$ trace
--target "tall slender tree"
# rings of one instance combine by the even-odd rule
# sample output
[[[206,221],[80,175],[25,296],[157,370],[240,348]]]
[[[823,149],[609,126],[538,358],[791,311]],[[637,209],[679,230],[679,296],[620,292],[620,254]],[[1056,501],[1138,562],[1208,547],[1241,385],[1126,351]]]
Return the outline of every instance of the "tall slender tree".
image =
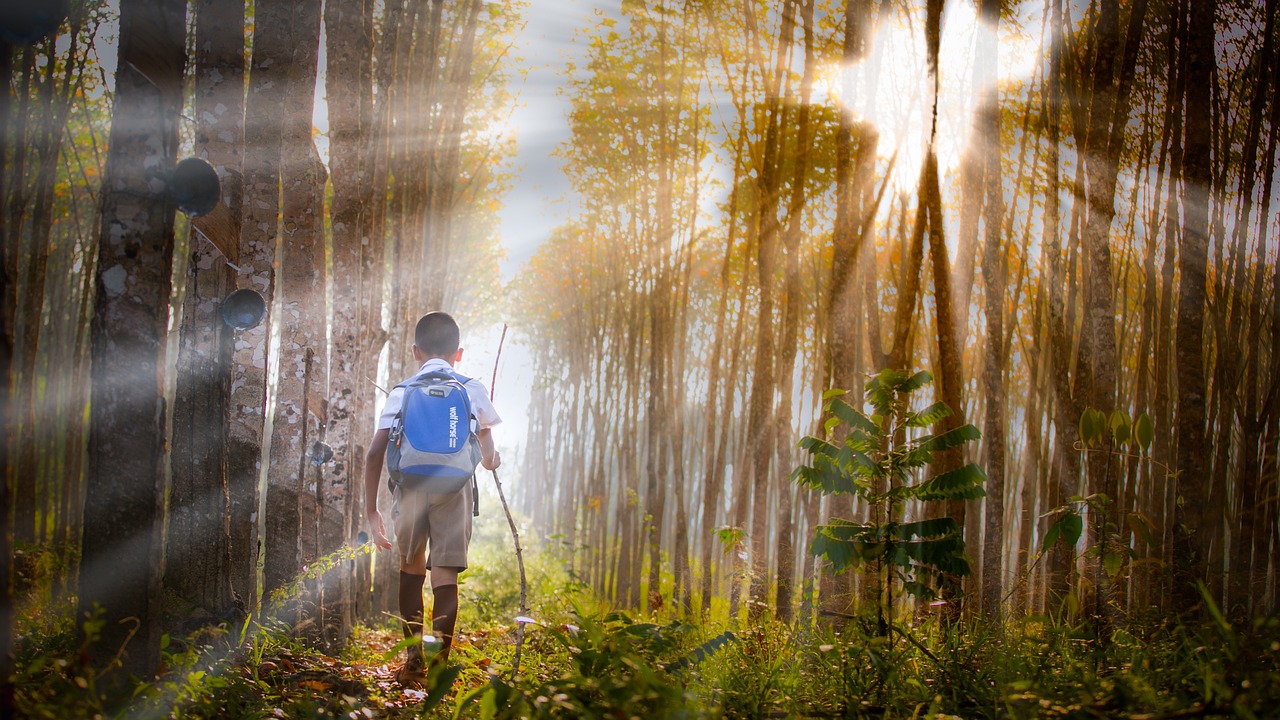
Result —
[[[1184,26],[1186,89],[1186,114],[1183,147],[1184,208],[1182,241],[1178,253],[1179,270],[1176,347],[1177,359],[1177,500],[1173,540],[1176,603],[1179,611],[1189,611],[1201,601],[1195,583],[1206,578],[1207,566],[1203,543],[1212,540],[1203,536],[1207,480],[1205,424],[1206,411],[1204,315],[1209,237],[1211,106],[1210,94],[1213,83],[1216,0],[1189,0],[1189,20]]]
[[[982,164],[982,208],[984,232],[984,250],[982,262],[986,331],[983,382],[986,410],[984,440],[987,483],[983,509],[984,521],[982,564],[982,612],[988,619],[1000,618],[1003,588],[1005,469],[1005,344],[1004,321],[1007,271],[1003,238],[1004,192],[1001,171],[1000,109],[996,70],[998,63],[998,35],[1000,6],[998,0],[982,0],[979,9],[983,35],[988,36],[987,51],[979,50],[975,75],[982,97],[976,116],[974,136]]]

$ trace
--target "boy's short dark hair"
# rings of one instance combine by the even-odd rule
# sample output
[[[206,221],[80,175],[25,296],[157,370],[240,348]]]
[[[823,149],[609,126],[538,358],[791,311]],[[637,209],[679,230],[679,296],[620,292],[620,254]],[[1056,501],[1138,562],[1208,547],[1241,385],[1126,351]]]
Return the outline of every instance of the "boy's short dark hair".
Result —
[[[449,314],[441,311],[437,311],[426,314],[419,319],[415,329],[415,344],[422,351],[428,355],[440,357],[450,357],[458,351],[460,343],[460,332],[458,324]]]

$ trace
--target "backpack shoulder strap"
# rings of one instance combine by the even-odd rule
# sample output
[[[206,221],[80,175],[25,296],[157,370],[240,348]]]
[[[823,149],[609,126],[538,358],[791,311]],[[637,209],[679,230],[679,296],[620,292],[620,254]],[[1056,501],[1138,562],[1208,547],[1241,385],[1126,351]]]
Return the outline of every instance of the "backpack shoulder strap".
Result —
[[[415,375],[396,385],[392,388],[407,388],[415,386],[425,386],[429,381],[450,380],[456,380],[459,376],[454,373],[446,371],[431,371]]]

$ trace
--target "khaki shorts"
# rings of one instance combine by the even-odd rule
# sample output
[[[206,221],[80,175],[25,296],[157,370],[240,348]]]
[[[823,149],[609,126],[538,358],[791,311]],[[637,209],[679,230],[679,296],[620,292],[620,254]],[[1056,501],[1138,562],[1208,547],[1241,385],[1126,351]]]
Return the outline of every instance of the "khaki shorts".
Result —
[[[395,489],[394,523],[396,544],[404,563],[420,555],[430,546],[430,553],[426,559],[426,568],[438,567],[464,569],[468,566],[468,546],[472,534],[473,506],[472,486],[469,482],[464,488],[457,492],[446,494],[435,494],[402,488]]]

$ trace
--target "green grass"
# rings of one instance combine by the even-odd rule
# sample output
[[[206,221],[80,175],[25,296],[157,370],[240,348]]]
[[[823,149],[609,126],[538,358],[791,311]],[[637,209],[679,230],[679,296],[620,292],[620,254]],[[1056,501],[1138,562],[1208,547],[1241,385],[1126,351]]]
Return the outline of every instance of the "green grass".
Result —
[[[403,647],[396,622],[357,628],[343,651],[330,657],[275,622],[211,628],[166,643],[164,675],[148,683],[133,683],[133,696],[109,706],[100,690],[112,676],[84,664],[85,651],[71,622],[73,602],[48,602],[20,614],[17,699],[21,717],[324,718],[724,718],[821,717],[878,718],[1074,718],[1270,717],[1280,700],[1280,619],[1267,619],[1236,628],[1210,611],[1208,621],[1195,625],[1132,620],[1098,640],[1095,624],[1029,617],[1000,626],[966,621],[946,626],[936,615],[899,625],[886,637],[877,633],[875,614],[813,624],[739,621],[720,616],[705,621],[615,612],[567,574],[551,553],[529,554],[531,615],[518,676],[512,680],[518,586],[506,546],[483,542],[461,586],[463,604],[451,667],[439,667],[424,690],[404,690],[391,678]]]

